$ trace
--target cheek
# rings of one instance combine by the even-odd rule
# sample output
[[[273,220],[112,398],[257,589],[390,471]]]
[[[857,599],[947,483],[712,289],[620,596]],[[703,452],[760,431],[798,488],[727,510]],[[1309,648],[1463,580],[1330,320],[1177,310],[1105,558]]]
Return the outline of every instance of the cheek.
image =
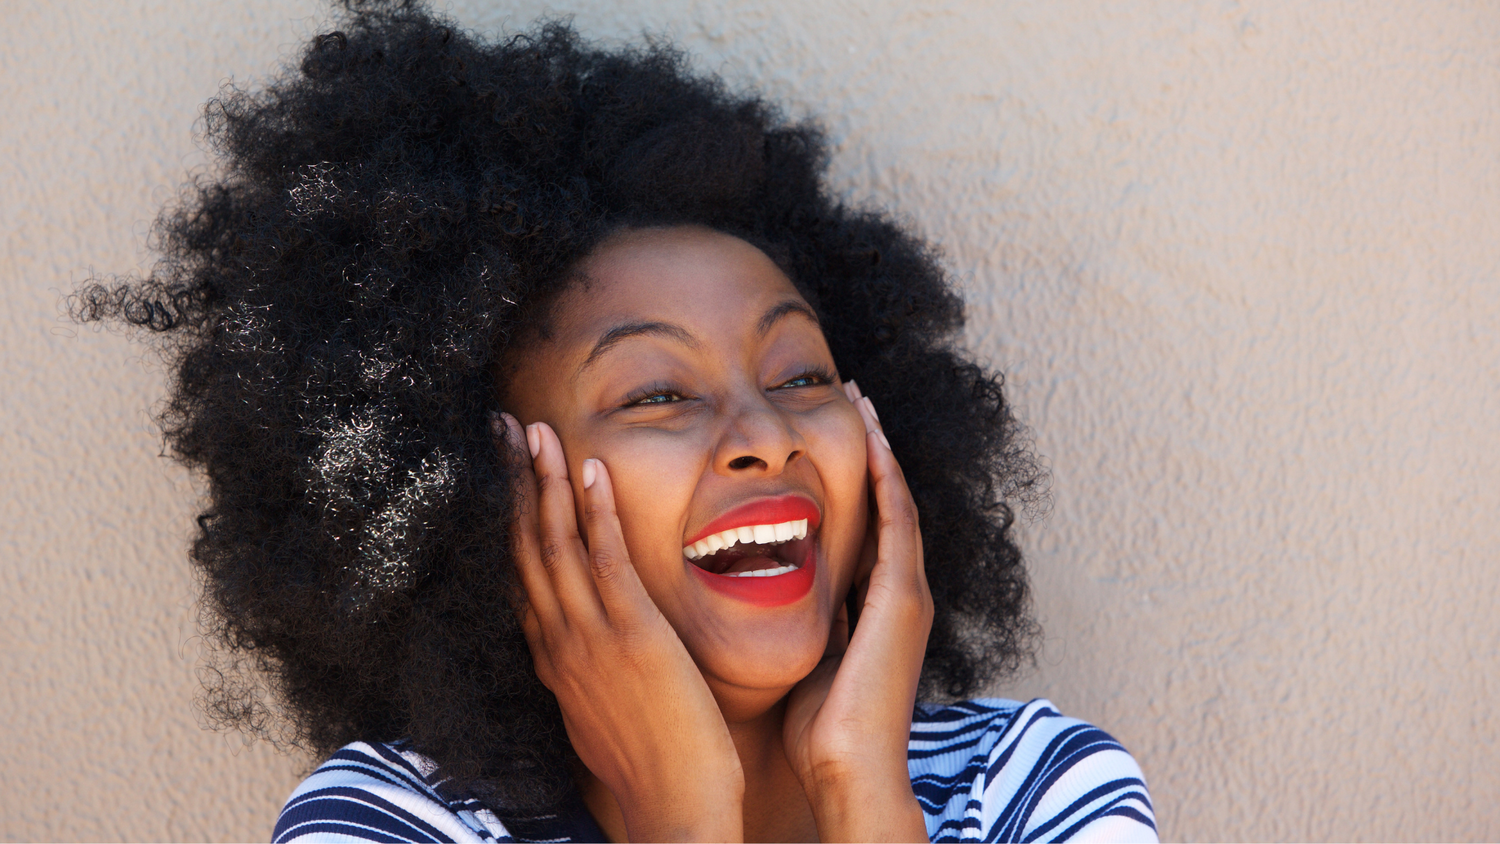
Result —
[[[824,461],[827,465],[826,473],[828,482],[838,484],[841,490],[856,488],[862,501],[868,475],[865,424],[853,406],[837,405],[838,411],[822,426],[820,447],[832,459]]]
[[[804,432],[815,460],[826,497],[825,527],[829,532],[827,546],[832,555],[829,562],[852,573],[854,559],[862,542],[868,514],[868,471],[864,423],[854,406],[838,402],[822,410]]]
[[[655,582],[681,568],[681,538],[693,495],[703,473],[707,450],[696,438],[688,434],[648,430],[620,431],[599,442],[592,456],[605,462],[614,485],[616,507],[629,554],[648,591],[656,597]]]

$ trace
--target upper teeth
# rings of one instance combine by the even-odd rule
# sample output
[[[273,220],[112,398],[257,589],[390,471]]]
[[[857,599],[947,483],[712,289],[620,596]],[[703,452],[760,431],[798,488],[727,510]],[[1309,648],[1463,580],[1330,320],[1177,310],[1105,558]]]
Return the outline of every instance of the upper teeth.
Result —
[[[708,536],[691,545],[684,547],[683,554],[690,560],[695,560],[740,543],[749,544],[770,544],[806,538],[808,519],[803,519],[775,524],[766,524],[733,528]]]

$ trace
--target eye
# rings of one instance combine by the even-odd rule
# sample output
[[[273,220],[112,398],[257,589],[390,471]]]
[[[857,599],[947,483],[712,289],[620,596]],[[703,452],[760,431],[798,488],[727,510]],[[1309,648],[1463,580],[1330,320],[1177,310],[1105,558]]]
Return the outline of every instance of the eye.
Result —
[[[654,406],[680,402],[687,398],[678,391],[663,385],[653,385],[628,396],[623,403],[623,407]]]
[[[832,383],[833,377],[831,373],[821,369],[811,369],[779,385],[776,389],[816,386]]]

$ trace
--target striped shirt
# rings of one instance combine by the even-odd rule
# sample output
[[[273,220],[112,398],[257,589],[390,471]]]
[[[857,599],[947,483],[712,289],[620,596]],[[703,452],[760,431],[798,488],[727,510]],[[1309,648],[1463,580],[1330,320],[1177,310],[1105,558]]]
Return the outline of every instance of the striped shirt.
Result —
[[[1157,841],[1155,816],[1139,766],[1120,744],[1098,728],[1060,714],[1046,699],[1024,703],[995,699],[979,699],[946,706],[918,705],[907,750],[909,773],[932,841]],[[602,832],[578,799],[555,814],[506,824],[476,800],[442,795],[432,762],[417,754],[391,745],[358,742],[340,749],[292,793],[274,829],[274,841],[483,842],[604,840]]]

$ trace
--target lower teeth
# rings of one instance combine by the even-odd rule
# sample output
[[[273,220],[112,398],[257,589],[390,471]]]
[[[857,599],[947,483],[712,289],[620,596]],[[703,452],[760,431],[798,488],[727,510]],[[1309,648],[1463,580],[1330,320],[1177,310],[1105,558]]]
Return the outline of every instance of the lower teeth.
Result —
[[[797,570],[799,566],[791,565],[783,565],[775,568],[733,573],[729,573],[724,576],[731,577],[763,577],[776,576],[788,573]]]

